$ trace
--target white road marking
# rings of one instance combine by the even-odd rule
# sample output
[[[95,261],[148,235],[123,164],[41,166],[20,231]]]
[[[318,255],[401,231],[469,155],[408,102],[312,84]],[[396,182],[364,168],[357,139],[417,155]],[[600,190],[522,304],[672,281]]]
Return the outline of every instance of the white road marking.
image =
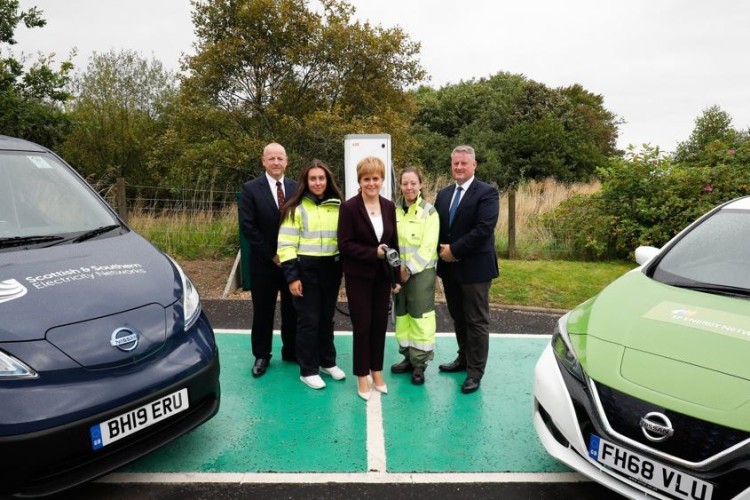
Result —
[[[211,483],[240,484],[249,483],[270,484],[319,483],[378,483],[401,484],[467,483],[567,483],[588,482],[592,480],[577,472],[551,473],[398,473],[376,472],[350,473],[119,473],[115,472],[101,478],[96,482],[113,483]]]
[[[369,401],[366,402],[367,408],[367,441],[366,445],[367,459],[367,467],[369,472],[386,472],[386,457],[384,437],[385,431],[384,432],[381,398],[382,394],[373,388],[371,392]]]
[[[576,472],[558,473],[388,473],[387,470],[381,398],[383,395],[373,389],[369,401],[363,403],[367,405],[367,472],[347,473],[112,473],[97,481],[109,483],[147,483],[151,482],[172,483],[225,483],[229,484],[258,483],[381,483],[404,484],[451,483],[510,483],[514,482],[555,483],[590,482],[590,479]],[[551,335],[490,333],[491,338],[551,338]],[[252,332],[248,329],[216,329],[215,334],[248,335]],[[455,337],[455,332],[442,332],[435,334],[439,337]],[[352,336],[352,331],[335,331],[336,336]],[[394,336],[393,332],[387,332],[387,336]],[[275,330],[274,335],[280,335],[280,331]]]
[[[551,334],[530,334],[508,333],[495,333],[491,332],[490,337],[496,338],[500,337],[505,338],[532,338],[536,339],[543,338],[551,339]],[[216,329],[214,334],[251,335],[251,330],[249,329]],[[438,337],[455,337],[455,332],[439,332],[435,334]],[[337,336],[352,336],[352,331],[336,331],[333,333]],[[387,332],[386,337],[393,337],[396,335],[392,332]],[[280,335],[280,330],[274,330],[274,335]]]

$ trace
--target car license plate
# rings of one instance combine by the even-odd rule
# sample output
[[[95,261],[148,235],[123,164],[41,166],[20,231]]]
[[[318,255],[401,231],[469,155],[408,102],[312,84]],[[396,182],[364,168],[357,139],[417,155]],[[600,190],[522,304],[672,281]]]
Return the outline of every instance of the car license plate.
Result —
[[[90,427],[90,433],[92,448],[96,450],[113,443],[179,413],[188,409],[189,405],[188,392],[187,387],[113,418]]]
[[[639,483],[661,492],[664,492],[676,498],[680,498],[700,500],[710,500],[712,496],[714,485],[647,458],[592,434],[589,445],[589,456],[594,460],[630,478]]]

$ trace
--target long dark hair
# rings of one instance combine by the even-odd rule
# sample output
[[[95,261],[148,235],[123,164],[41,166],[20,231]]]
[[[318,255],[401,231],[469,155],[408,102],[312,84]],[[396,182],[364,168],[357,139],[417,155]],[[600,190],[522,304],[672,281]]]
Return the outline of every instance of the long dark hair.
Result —
[[[283,208],[280,219],[282,222],[288,217],[293,218],[294,216],[296,207],[300,204],[305,194],[309,191],[308,186],[308,174],[311,169],[316,168],[320,168],[325,172],[326,180],[326,188],[322,199],[336,198],[343,201],[342,193],[336,182],[332,172],[326,163],[321,160],[313,159],[301,170],[298,180],[297,187],[291,198],[286,201]]]

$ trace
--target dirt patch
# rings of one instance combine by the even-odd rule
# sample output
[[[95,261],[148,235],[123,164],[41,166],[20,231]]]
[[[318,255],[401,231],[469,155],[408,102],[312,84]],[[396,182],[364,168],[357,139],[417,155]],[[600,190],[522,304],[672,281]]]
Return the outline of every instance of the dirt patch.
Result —
[[[234,259],[227,259],[225,260],[197,261],[195,260],[179,262],[183,269],[197,288],[202,298],[207,299],[221,299],[227,283],[234,263]],[[249,293],[240,289],[228,297],[231,299],[242,299],[249,298]]]

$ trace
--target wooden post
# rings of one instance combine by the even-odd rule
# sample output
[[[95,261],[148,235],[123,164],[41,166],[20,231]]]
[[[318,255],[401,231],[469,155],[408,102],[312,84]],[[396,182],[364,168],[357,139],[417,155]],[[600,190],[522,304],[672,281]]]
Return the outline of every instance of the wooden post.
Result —
[[[516,249],[516,242],[516,192],[514,188],[511,188],[508,192],[508,259],[512,261],[515,257]]]
[[[128,222],[127,203],[125,181],[124,177],[118,177],[116,183],[117,211],[122,220],[126,223]]]

